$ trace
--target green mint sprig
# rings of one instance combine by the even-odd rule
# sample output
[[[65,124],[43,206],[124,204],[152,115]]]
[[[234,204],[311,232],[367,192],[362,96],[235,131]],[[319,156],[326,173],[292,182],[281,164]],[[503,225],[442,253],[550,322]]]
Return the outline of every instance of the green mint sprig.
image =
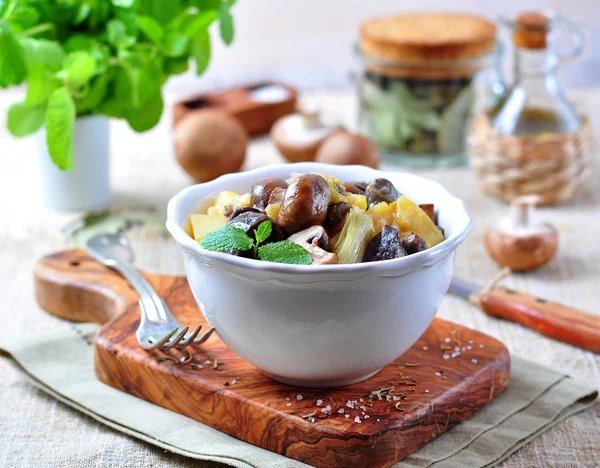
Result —
[[[306,250],[297,244],[287,241],[283,241],[261,245],[266,241],[271,234],[272,230],[272,225],[271,221],[263,221],[254,232],[256,240],[247,235],[243,229],[229,225],[225,225],[218,229],[207,234],[200,243],[200,246],[208,250],[221,252],[231,250],[246,251],[253,249],[254,257],[264,261],[289,264],[298,264],[307,265],[312,263],[312,259]]]
[[[161,89],[169,77],[186,71],[192,58],[196,63],[196,74],[202,74],[210,62],[212,46],[209,27],[218,21],[221,40],[228,45],[233,41],[235,30],[231,10],[234,0],[0,0],[0,88],[27,83],[26,99],[11,106],[7,116],[7,127],[14,136],[20,137],[33,133],[45,125],[48,151],[55,165],[62,170],[70,170],[73,165],[73,136],[76,117],[91,115],[103,115],[126,120],[133,131],[142,132],[154,127],[160,119],[164,106]]]

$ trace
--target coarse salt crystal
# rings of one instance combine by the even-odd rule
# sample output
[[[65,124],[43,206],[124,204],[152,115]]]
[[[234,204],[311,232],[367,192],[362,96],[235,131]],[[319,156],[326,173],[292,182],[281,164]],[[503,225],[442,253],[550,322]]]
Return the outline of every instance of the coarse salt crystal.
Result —
[[[310,417],[309,419],[311,423],[314,423],[315,421],[315,417]]]
[[[298,400],[302,400],[303,398],[303,396],[301,395],[297,395],[296,398]]]
[[[479,348],[484,348],[484,346],[485,345],[481,344],[480,343]]]
[[[346,406],[352,409],[354,409],[354,402],[349,400],[348,402],[347,400]]]
[[[340,408],[338,411],[339,414],[342,414],[346,411],[342,408]]]
[[[364,419],[368,419],[370,416],[369,415],[365,415],[364,418]]]
[[[450,338],[445,338],[444,342],[445,341],[447,343],[451,342],[450,341]]]
[[[320,410],[322,411],[320,412],[327,413],[331,411],[331,407],[332,406],[328,405]]]
[[[465,348],[468,350],[472,350],[473,349],[471,345],[469,345]]]
[[[423,346],[422,348],[425,352],[426,350],[427,352],[428,348],[427,346]]]
[[[471,362],[475,364],[479,361],[478,360],[474,358],[470,360],[472,361]]]
[[[322,399],[318,399],[316,402],[316,406],[320,406],[323,402],[323,400]]]
[[[443,356],[442,356],[444,360],[446,360],[450,359],[450,355],[446,353],[447,354],[443,354]]]
[[[468,341],[469,344],[473,344],[475,342],[471,339],[469,340]]]
[[[398,401],[402,399],[398,396],[394,396],[393,399],[393,401]]]
[[[437,376],[441,376],[441,373],[440,372],[436,372],[435,375]]]
[[[429,393],[431,391],[427,389],[426,388],[425,393]]]
[[[460,353],[458,352],[454,352],[453,354],[452,352],[451,358],[454,358],[460,355]]]
[[[290,401],[289,397],[286,397],[286,401]]]
[[[378,422],[380,422],[380,419],[375,420]]]
[[[456,346],[455,346],[454,350],[456,351],[454,352],[459,352],[460,351],[460,347]]]
[[[345,414],[345,418],[349,418],[351,416],[349,414]]]
[[[286,406],[292,406],[292,403],[286,403]]]
[[[214,362],[210,360],[207,360],[203,363],[206,364],[211,364]]]
[[[360,402],[364,402],[363,398],[360,398],[359,400]]]
[[[359,423],[361,423],[362,422],[359,416],[356,416],[354,420],[354,422]]]
[[[237,379],[233,379],[231,382],[232,385],[235,385],[237,383]]]

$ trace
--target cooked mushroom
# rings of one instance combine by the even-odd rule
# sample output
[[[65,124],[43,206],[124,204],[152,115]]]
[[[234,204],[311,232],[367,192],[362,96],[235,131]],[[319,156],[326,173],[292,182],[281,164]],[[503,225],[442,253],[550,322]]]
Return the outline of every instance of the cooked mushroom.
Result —
[[[348,183],[344,183],[344,187],[347,192],[361,195],[365,195],[365,191],[368,184],[365,182],[346,182]]]
[[[365,262],[369,262],[399,258],[408,255],[401,243],[399,233],[397,229],[389,225],[385,225],[380,232],[371,239],[367,245],[362,261]]]
[[[242,207],[232,212],[228,219],[228,221],[230,221],[242,214],[247,212],[262,213],[257,209],[253,207]]]
[[[284,197],[286,190],[285,188],[276,187],[271,193],[271,194],[268,201],[268,205],[273,204],[281,203]]]
[[[337,264],[339,261],[337,254],[326,251],[329,249],[329,238],[325,230],[322,226],[315,225],[291,235],[287,240],[295,243],[306,249],[313,261],[313,263],[320,264]]]
[[[400,194],[391,181],[384,178],[376,178],[369,184],[367,186],[365,190],[365,194],[367,198],[367,203],[369,208],[381,202],[391,203],[397,200],[400,196]]]
[[[328,182],[321,176],[314,174],[305,174],[294,179],[287,189],[284,197],[281,203],[281,208],[278,215],[277,221],[288,233],[294,233],[310,226],[322,224],[326,216],[331,197],[331,192]]]
[[[264,210],[269,203],[272,192],[278,188],[287,189],[288,185],[284,179],[274,178],[262,181],[256,184],[250,190],[253,208],[254,207],[260,210]]]
[[[346,216],[350,210],[352,206],[347,203],[343,202],[337,202],[331,204],[328,209],[326,217],[323,225],[327,231],[330,236],[334,236],[340,232],[343,228],[345,222]]]
[[[427,249],[426,243],[423,238],[412,232],[405,236],[401,239],[401,243],[403,247],[408,255],[416,253]]]

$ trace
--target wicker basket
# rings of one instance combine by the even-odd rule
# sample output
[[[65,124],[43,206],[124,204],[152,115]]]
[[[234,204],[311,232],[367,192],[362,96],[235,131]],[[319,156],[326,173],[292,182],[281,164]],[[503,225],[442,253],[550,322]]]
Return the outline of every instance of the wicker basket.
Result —
[[[522,195],[539,195],[541,204],[555,204],[571,200],[585,188],[594,171],[596,157],[593,133],[588,120],[584,119],[581,131],[574,134],[533,136],[507,136],[493,129],[487,114],[483,112],[475,116],[467,143],[467,150],[471,166],[477,174],[481,188],[485,192],[504,201],[509,202]]]

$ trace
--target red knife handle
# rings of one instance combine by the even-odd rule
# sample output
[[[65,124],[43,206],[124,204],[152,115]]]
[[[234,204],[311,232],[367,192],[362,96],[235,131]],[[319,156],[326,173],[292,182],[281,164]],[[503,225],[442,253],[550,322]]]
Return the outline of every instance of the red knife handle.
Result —
[[[478,305],[486,314],[517,323],[557,340],[600,354],[600,316],[588,313],[506,288],[495,288],[488,292],[483,292],[473,296],[472,301]]]

